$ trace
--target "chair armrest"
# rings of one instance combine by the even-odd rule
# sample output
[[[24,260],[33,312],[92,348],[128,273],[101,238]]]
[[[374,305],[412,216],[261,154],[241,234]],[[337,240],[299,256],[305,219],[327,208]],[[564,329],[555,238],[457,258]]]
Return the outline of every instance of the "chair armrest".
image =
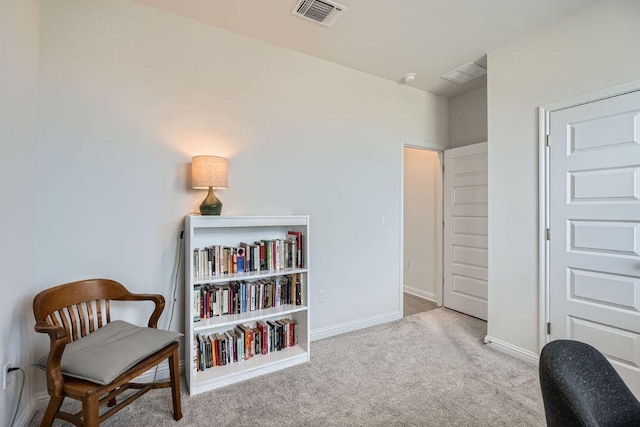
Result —
[[[158,320],[164,309],[165,305],[165,300],[163,296],[159,294],[138,294],[128,293],[127,295],[116,299],[118,300],[127,301],[153,301],[155,305],[155,308],[149,319],[148,323],[148,327],[157,328],[157,324]]]
[[[38,321],[34,328],[36,332],[42,333],[46,333],[53,339],[60,339],[66,337],[66,331],[62,326],[58,325],[51,325],[43,321]]]
[[[53,396],[62,397],[63,378],[60,367],[62,355],[68,341],[67,333],[63,327],[59,325],[50,325],[41,320],[37,322],[34,328],[36,332],[47,333],[50,339],[50,347],[47,359],[46,375],[48,391]]]

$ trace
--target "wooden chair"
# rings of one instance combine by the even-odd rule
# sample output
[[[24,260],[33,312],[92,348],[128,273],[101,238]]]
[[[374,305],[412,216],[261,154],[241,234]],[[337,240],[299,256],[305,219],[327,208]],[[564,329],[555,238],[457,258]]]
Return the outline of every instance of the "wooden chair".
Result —
[[[173,416],[176,421],[182,418],[180,395],[178,342],[174,340],[149,354],[105,385],[68,375],[61,367],[62,358],[67,344],[71,348],[83,338],[96,333],[111,322],[110,301],[151,301],[156,304],[147,326],[155,330],[127,325],[141,330],[141,333],[159,334],[172,332],[157,330],[157,322],[165,306],[164,298],[160,295],[150,294],[132,294],[120,283],[105,279],[92,279],[65,284],[42,291],[34,298],[33,307],[36,322],[35,331],[50,335],[50,348],[46,361],[46,379],[50,400],[40,426],[51,426],[55,417],[63,419],[77,426],[96,426],[151,389],[172,387]],[[129,381],[168,359],[170,374],[170,381],[142,384]],[[65,396],[82,402],[82,410],[75,414],[59,411]],[[119,403],[115,400],[120,394],[129,389],[138,389]],[[100,415],[98,411],[105,402],[110,408]],[[102,330],[102,335],[115,324]]]

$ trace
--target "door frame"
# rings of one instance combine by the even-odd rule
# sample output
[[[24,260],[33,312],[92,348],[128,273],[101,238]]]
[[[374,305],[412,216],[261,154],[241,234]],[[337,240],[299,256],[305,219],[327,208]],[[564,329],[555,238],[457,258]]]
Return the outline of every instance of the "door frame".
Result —
[[[538,157],[539,169],[538,199],[539,211],[538,237],[539,261],[538,277],[539,281],[539,352],[549,340],[546,326],[550,318],[549,281],[549,243],[546,230],[549,226],[549,175],[550,171],[549,164],[549,148],[547,144],[551,113],[573,107],[622,95],[640,90],[640,79],[625,83],[545,105],[539,107]]]
[[[442,167],[444,159],[443,152],[450,147],[443,145],[420,140],[410,139],[402,139],[400,146],[400,210],[399,214],[400,222],[400,288],[399,292],[400,310],[403,311],[404,271],[404,177],[405,173],[404,160],[404,149],[409,148],[437,152],[440,163],[440,172],[437,176],[436,189],[436,195],[439,205],[437,212],[436,222],[441,224],[443,221],[443,171]],[[443,232],[442,227],[438,227],[436,243],[439,250],[436,253],[436,302],[439,307],[443,305]]]

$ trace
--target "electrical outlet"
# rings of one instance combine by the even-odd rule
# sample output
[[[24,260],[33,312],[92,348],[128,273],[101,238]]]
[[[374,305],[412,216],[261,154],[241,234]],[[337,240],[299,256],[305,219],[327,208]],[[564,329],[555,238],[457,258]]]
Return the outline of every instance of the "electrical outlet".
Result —
[[[11,362],[7,362],[2,368],[2,378],[3,390],[4,390],[9,386],[10,382],[10,374],[8,371],[11,367]]]
[[[318,291],[318,302],[325,302],[325,293],[324,289],[322,289]]]
[[[409,270],[410,268],[410,261],[408,260],[404,260],[404,268],[405,270]]]

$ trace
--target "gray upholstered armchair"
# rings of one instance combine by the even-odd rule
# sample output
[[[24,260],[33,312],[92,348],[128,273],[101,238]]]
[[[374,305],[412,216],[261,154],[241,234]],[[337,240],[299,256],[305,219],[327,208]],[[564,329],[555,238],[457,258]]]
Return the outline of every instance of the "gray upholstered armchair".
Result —
[[[559,426],[568,427],[578,426],[603,427],[640,426],[640,404],[607,359],[595,348],[585,343],[568,340],[556,340],[545,345],[540,355],[539,372],[547,424],[553,427]]]

